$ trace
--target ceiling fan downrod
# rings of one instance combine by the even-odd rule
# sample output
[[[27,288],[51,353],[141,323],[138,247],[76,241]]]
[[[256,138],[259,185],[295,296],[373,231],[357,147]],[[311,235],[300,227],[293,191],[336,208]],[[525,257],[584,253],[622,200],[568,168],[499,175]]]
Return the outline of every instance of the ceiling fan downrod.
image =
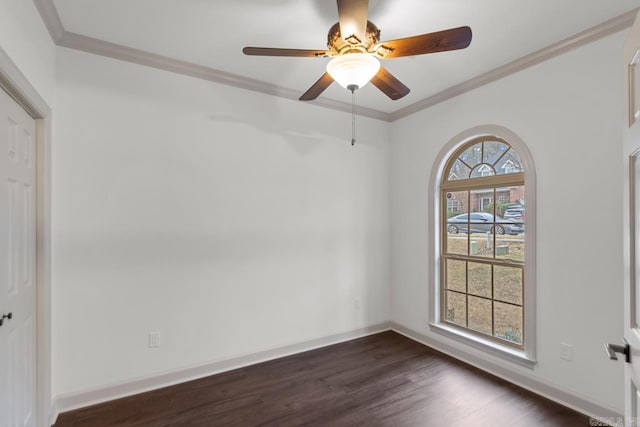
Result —
[[[347,86],[347,89],[351,91],[352,95],[352,134],[351,145],[354,146],[356,141],[355,128],[356,113],[355,98],[355,92],[359,87],[356,85],[352,84]]]

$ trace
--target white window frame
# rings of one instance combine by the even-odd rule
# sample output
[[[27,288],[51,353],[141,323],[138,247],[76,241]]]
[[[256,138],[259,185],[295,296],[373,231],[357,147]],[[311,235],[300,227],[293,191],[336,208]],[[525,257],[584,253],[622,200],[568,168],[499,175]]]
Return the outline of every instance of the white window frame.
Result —
[[[532,156],[524,141],[515,133],[504,127],[495,125],[481,125],[465,131],[457,135],[446,144],[439,153],[432,168],[429,186],[428,235],[428,266],[429,270],[428,281],[428,320],[431,331],[452,340],[459,342],[520,365],[532,369],[536,362],[536,234],[536,174]],[[495,137],[504,140],[518,153],[525,174],[525,203],[527,207],[524,275],[526,279],[524,294],[525,309],[524,314],[524,350],[516,349],[448,325],[441,321],[440,294],[440,272],[441,228],[442,214],[440,190],[444,169],[449,158],[461,146],[473,140],[484,137],[488,138]]]
[[[504,170],[504,174],[510,174],[515,172],[516,171],[516,167],[514,163],[510,160],[508,160],[502,168]],[[509,164],[508,166],[506,165]]]
[[[495,175],[495,174],[492,168],[485,164],[482,164],[478,169],[479,172],[482,177]]]
[[[493,204],[493,197],[489,197],[491,196],[487,197],[480,197],[480,202],[479,211],[484,212],[485,206]]]
[[[447,200],[447,212],[450,213],[455,212],[459,212],[460,207],[461,203],[460,201],[455,199],[450,199],[452,200]]]

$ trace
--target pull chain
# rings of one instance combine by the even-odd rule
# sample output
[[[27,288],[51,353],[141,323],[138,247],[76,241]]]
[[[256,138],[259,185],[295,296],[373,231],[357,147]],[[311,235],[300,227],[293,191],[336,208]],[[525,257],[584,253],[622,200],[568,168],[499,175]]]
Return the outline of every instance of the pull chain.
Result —
[[[356,143],[355,126],[356,115],[355,112],[355,91],[352,91],[352,135],[351,144],[352,146]]]
[[[346,88],[352,91],[352,134],[351,145],[354,146],[356,141],[356,129],[355,127],[356,117],[355,92],[355,90],[359,87],[355,85],[350,85]]]

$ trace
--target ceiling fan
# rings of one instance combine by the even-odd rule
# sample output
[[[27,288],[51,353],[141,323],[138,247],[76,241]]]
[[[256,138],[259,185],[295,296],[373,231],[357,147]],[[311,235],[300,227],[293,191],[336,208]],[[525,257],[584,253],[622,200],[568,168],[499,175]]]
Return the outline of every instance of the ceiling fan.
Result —
[[[368,0],[337,0],[339,22],[331,27],[328,34],[327,50],[314,50],[258,47],[245,47],[242,52],[247,55],[295,57],[332,57],[325,72],[299,99],[305,101],[315,99],[335,81],[352,92],[370,82],[393,100],[399,99],[411,92],[408,88],[381,65],[378,59],[387,59],[468,48],[472,37],[471,29],[466,26],[394,40],[380,42],[380,31],[374,23],[368,21]]]

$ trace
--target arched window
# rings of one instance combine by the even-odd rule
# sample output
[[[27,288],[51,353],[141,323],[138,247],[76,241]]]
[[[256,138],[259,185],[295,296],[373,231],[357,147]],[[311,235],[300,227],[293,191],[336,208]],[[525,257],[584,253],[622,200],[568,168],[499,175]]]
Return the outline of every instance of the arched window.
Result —
[[[535,254],[529,254],[533,247],[529,217],[535,216],[528,202],[533,200],[529,179],[534,176],[530,154],[522,142],[519,147],[497,132],[491,134],[483,133],[450,143],[439,160],[438,177],[432,177],[433,197],[438,199],[432,230],[437,237],[433,239],[435,260],[433,264],[435,295],[431,324],[437,331],[498,353],[503,353],[527,366],[532,366],[535,358],[535,337],[530,337],[535,331],[535,314],[528,311],[535,310],[535,292],[528,287],[534,287],[535,274],[530,265],[535,259]]]

